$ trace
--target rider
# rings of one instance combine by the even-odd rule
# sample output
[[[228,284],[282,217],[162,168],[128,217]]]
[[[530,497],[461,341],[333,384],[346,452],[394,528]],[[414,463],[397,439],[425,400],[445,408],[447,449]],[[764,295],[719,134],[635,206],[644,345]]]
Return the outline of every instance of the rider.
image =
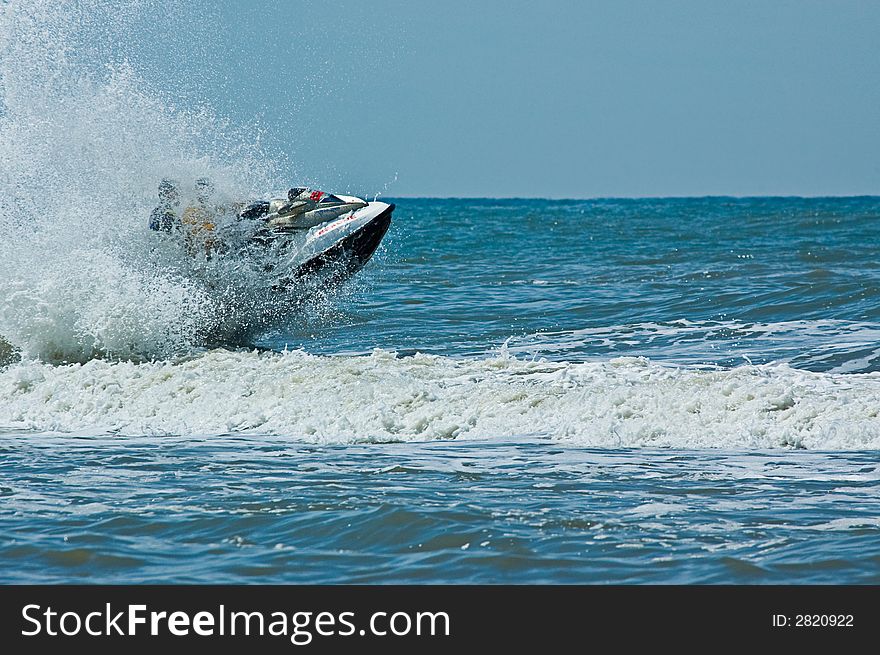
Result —
[[[180,224],[180,220],[177,214],[177,209],[180,203],[180,196],[177,183],[171,179],[165,178],[159,183],[158,190],[159,204],[152,212],[150,216],[149,226],[151,230],[170,232]]]
[[[181,215],[177,214],[180,203],[180,194],[177,182],[165,177],[158,186],[159,205],[151,212],[149,226],[151,230],[169,232],[181,229],[185,231],[186,248],[192,255],[202,247],[208,255],[217,245],[216,240],[211,235],[215,228],[216,207],[211,206],[213,191],[213,184],[209,178],[199,178],[195,184],[196,203],[185,208]]]
[[[179,229],[184,229],[187,249],[192,255],[202,249],[209,255],[221,246],[215,234],[217,215],[226,212],[235,212],[239,219],[259,220],[271,231],[282,232],[309,228],[367,205],[365,201],[352,198],[342,199],[324,192],[304,187],[293,187],[287,193],[287,199],[278,198],[253,202],[242,209],[240,204],[234,204],[226,208],[213,205],[214,185],[208,177],[196,179],[195,188],[196,202],[183,210],[182,216],[178,216],[177,209],[180,203],[180,195],[177,183],[165,177],[159,185],[159,205],[151,212],[150,229],[169,232]],[[314,211],[321,203],[321,211]]]

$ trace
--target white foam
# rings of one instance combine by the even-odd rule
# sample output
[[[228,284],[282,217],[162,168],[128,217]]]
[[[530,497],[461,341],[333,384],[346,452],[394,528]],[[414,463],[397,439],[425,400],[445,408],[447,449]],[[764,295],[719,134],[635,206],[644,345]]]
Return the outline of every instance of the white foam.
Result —
[[[421,354],[401,359],[381,349],[366,357],[316,356],[301,352],[269,353],[216,350],[186,360],[143,363],[98,361],[60,366],[28,360],[0,370],[0,427],[44,431],[86,431],[126,434],[212,434],[239,433],[285,435],[298,440],[337,443],[378,440],[487,439],[535,435],[584,446],[767,449],[786,447],[831,450],[880,449],[880,375],[812,373],[784,366],[752,366],[713,371],[663,366],[636,357],[574,364],[542,361],[521,361],[505,355],[488,359],[464,360]]]

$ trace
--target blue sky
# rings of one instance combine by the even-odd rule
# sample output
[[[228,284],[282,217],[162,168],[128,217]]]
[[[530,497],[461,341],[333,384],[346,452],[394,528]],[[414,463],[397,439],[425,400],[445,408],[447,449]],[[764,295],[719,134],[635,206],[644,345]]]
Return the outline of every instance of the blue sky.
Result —
[[[258,115],[271,143],[291,156],[291,175],[332,188],[397,196],[519,196],[554,197],[732,195],[841,195],[880,194],[880,3],[849,1],[644,1],[440,2],[235,2],[207,4],[194,25],[165,33],[157,47],[165,56],[184,61],[190,73],[179,90],[207,100],[239,123]]]

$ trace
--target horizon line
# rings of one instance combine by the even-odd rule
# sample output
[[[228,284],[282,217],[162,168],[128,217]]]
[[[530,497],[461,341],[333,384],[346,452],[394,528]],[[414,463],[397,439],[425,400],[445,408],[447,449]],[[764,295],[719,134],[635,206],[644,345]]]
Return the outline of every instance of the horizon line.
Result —
[[[746,200],[769,199],[812,200],[880,199],[880,193],[876,194],[826,195],[800,195],[796,194],[776,195],[737,195],[725,194],[648,196],[586,196],[582,197],[572,196],[457,196],[453,195],[445,196],[421,195],[366,194],[375,195],[378,200],[382,198],[408,200],[517,200],[588,201],[623,200],[689,200],[712,199]]]

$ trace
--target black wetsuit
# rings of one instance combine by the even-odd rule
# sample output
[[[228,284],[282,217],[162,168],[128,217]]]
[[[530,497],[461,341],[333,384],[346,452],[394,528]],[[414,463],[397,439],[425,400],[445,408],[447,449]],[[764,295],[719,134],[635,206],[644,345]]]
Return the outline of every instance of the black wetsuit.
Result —
[[[176,227],[180,226],[180,220],[172,206],[167,204],[158,206],[153,210],[150,216],[149,229],[156,231],[161,231],[170,232]]]

